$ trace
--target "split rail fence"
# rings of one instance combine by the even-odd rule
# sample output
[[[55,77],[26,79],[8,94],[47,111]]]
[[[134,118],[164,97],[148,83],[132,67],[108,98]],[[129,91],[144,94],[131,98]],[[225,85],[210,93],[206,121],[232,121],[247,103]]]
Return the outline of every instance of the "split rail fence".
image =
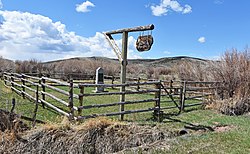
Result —
[[[78,120],[100,116],[115,116],[145,112],[153,112],[159,121],[162,112],[168,109],[177,109],[178,113],[184,111],[186,107],[201,105],[205,102],[203,101],[210,96],[216,95],[218,90],[220,87],[220,82],[171,81],[152,81],[142,82],[138,81],[124,84],[114,84],[113,82],[109,84],[77,83],[77,84],[71,79],[67,82],[49,78],[47,77],[36,77],[24,74],[10,73],[5,72],[3,75],[5,85],[21,96],[30,100],[35,103],[34,119],[36,114],[38,106],[40,106],[52,109],[57,112],[68,117],[73,120]],[[117,96],[124,95],[127,101],[120,102],[110,98],[111,94],[113,97]],[[94,92],[95,87],[104,87],[106,91],[98,93]],[[125,86],[126,92],[121,92],[116,89],[121,88]],[[129,107],[123,110],[119,107],[124,105]],[[95,111],[102,108],[109,108],[105,110]],[[137,108],[130,107],[137,104]],[[106,102],[103,98],[106,97]],[[98,97],[101,99],[94,99]],[[110,108],[111,107],[117,107],[115,108]]]

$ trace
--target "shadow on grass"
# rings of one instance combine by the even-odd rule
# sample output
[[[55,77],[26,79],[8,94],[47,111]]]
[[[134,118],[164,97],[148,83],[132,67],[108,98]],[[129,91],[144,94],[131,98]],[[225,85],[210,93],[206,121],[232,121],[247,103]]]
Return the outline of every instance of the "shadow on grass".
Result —
[[[156,115],[157,114],[152,114],[152,117],[148,119],[147,120],[155,122],[159,122],[159,119],[161,123],[180,123],[184,125],[184,129],[188,129],[196,131],[214,131],[214,129],[210,126],[202,125],[198,124],[194,124],[190,122],[182,120],[181,120],[177,117],[182,113],[178,112],[174,112],[164,113],[162,112],[160,116]],[[189,108],[191,109],[186,109],[185,112],[186,113],[190,112],[195,111],[198,109],[196,108]]]
[[[201,130],[204,131],[214,131],[214,129],[210,126],[202,125],[190,123],[191,122],[181,120],[176,118],[173,118],[173,116],[169,116],[169,114],[165,114],[167,115],[163,115],[163,119],[167,119],[169,121],[164,121],[162,120],[163,123],[179,123],[183,124],[185,129],[189,129],[197,131]]]

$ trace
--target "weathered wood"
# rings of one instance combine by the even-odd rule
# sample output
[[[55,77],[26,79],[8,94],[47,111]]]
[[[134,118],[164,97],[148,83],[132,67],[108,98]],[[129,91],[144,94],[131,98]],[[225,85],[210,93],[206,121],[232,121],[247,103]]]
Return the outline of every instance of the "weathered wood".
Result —
[[[186,82],[186,84],[213,84],[218,83],[222,83],[224,82],[216,81],[181,81],[182,83]]]
[[[26,78],[22,75],[21,76],[22,87],[22,91],[26,92],[25,91],[25,81],[22,79]],[[25,99],[25,95],[23,95],[24,100]]]
[[[178,108],[177,106],[169,106],[167,107],[161,107],[161,110],[165,110],[169,109]]]
[[[39,86],[36,86],[36,97],[35,108],[33,114],[33,119],[32,117],[33,121],[32,126],[34,127],[36,124],[36,117],[38,109],[39,99]]]
[[[69,101],[68,106],[70,111],[70,115],[69,119],[72,120],[73,120],[74,115],[74,111],[73,96],[73,81],[70,77],[69,84]]]
[[[123,105],[127,104],[125,105],[132,104],[137,104],[150,102],[154,102],[160,100],[157,98],[152,99],[143,100],[133,101],[119,102],[107,104],[97,104],[84,106],[80,106],[77,108],[82,109],[98,108],[107,107],[120,105],[125,104]]]
[[[201,105],[204,103],[202,102],[199,103],[189,104],[184,105],[186,106],[184,107],[188,107]]]
[[[12,74],[10,79],[11,83],[11,86],[14,87],[14,82],[15,84],[14,79]]]
[[[173,101],[176,106],[176,107],[180,108],[179,107],[176,101],[175,101],[173,97],[167,90],[164,86],[164,85],[161,84],[161,86],[163,89],[167,94],[172,101],[172,103]]]
[[[77,117],[77,120],[87,119],[88,118],[92,118],[100,116],[113,116],[120,115],[129,114],[136,113],[147,112],[157,110],[156,108],[148,108],[148,109],[132,110],[120,112],[109,113],[99,114],[95,114],[84,116]]]
[[[23,85],[21,86],[35,93],[36,91],[36,90],[29,87],[25,85]]]
[[[35,97],[34,97],[28,93],[23,91],[21,91],[22,95],[28,96],[27,97],[28,99],[32,101],[36,101]]]
[[[186,97],[186,100],[189,100],[199,98],[203,98],[207,96],[214,95],[213,93],[208,93],[210,94],[198,95]]]
[[[151,93],[159,91],[158,89],[153,89],[151,90],[147,90],[133,91],[118,92],[113,92],[99,93],[82,94],[79,94],[79,96],[96,96],[111,95],[119,95],[134,94],[138,94],[149,93],[153,92]]]
[[[21,82],[21,78],[13,76],[11,77],[15,80],[14,81],[16,80]]]
[[[46,83],[45,79],[41,78],[41,80],[39,80],[39,84],[40,84],[42,88],[42,92],[46,92],[45,81]],[[45,102],[45,94],[42,94],[42,98]],[[43,105],[45,105],[42,101],[42,107],[45,108],[45,106]]]
[[[24,81],[29,83],[34,86],[40,86],[40,84],[33,82],[27,79],[23,79]]]
[[[118,59],[120,62],[121,63],[123,59],[122,58],[121,52],[118,46],[115,41],[111,35],[112,34],[109,34],[103,33],[106,39],[110,45],[113,49],[113,50],[118,58]]]
[[[184,111],[185,106],[186,92],[186,82],[183,82],[183,90],[181,94],[182,94],[181,96],[182,98],[181,97],[181,102],[180,111]]]
[[[23,93],[21,91],[12,86],[11,89],[17,93],[17,94],[21,95]]]
[[[218,87],[187,87],[187,89],[185,90],[190,91],[195,91],[208,90],[216,89]]]
[[[107,32],[103,32],[108,35],[123,33],[126,32],[133,32],[140,31],[153,30],[154,29],[154,25],[152,24],[144,26],[140,26],[132,28],[128,28],[115,30]]]
[[[38,77],[31,76],[24,74],[22,74],[24,77],[32,79],[39,81],[41,79]]]
[[[186,100],[190,100],[198,98],[202,98],[203,96],[204,95],[200,95],[198,96],[192,96],[186,97]]]
[[[61,114],[66,116],[69,117],[69,113],[66,112],[60,109],[46,101],[42,99],[41,100],[39,100],[47,106],[53,109]]]
[[[13,113],[15,108],[16,103],[15,98],[12,98],[12,107],[10,112]]]
[[[67,96],[69,96],[69,93],[66,91],[52,86],[42,83],[41,84],[43,87],[47,87],[48,88],[56,91]]]
[[[166,96],[173,97],[177,97],[178,95],[178,98],[180,94],[178,93],[174,94],[161,94],[161,96]]]
[[[46,77],[42,77],[42,79],[52,82],[59,84],[63,86],[69,86],[69,83],[59,81],[59,80],[48,78]]]
[[[44,94],[49,97],[64,105],[68,107],[69,107],[69,103],[68,103],[64,101],[49,93],[45,92],[42,92],[40,93]],[[74,110],[78,110],[78,108],[74,106],[73,107]]]
[[[79,84],[78,86],[79,88],[84,87],[95,87],[99,86],[106,87],[118,87],[127,86],[131,86],[146,85],[154,85],[160,82],[158,81],[153,81],[151,82],[139,82],[141,83],[134,82],[130,83],[118,84]]]
[[[84,91],[84,87],[82,87],[81,86],[80,91],[81,96],[79,96],[79,103],[78,112],[78,116],[81,116],[82,112],[82,108],[79,108],[83,106],[83,97]]]
[[[16,86],[21,88],[23,86],[15,82],[11,81],[12,86]]]
[[[120,78],[121,80],[121,84],[125,84],[126,82],[126,75],[127,59],[127,55],[128,39],[128,32],[124,31],[122,35],[122,55],[121,70],[121,74],[120,72],[121,78]],[[121,92],[123,92],[123,94],[120,95],[120,102],[124,102],[125,100],[125,88],[126,90],[125,86],[121,86],[120,91]],[[120,112],[123,112],[124,110],[124,105],[122,105],[124,104],[120,105]],[[124,115],[122,113],[120,116],[120,120],[123,120],[124,119]]]
[[[160,112],[161,108],[160,104],[161,92],[161,83],[159,83],[155,85],[155,89],[157,89],[159,90],[155,92],[155,99],[157,99],[155,102],[155,108],[156,108],[158,109],[153,112],[158,114],[157,115],[158,121],[160,121]]]

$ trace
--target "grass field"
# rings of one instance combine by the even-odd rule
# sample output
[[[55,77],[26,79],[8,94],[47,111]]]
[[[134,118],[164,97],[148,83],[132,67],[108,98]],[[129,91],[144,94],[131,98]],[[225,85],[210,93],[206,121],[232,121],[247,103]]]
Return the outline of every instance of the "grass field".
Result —
[[[162,122],[158,123],[152,119],[152,114],[150,113],[135,114],[127,117],[126,120],[135,122],[141,125],[155,125],[164,131],[175,131],[177,132],[184,129],[188,132],[188,134],[168,139],[165,144],[165,148],[153,151],[156,153],[222,153],[236,153],[234,154],[243,153],[250,153],[250,115],[236,116],[226,116],[211,110],[204,110],[200,107],[193,107],[186,110],[186,111],[177,116],[170,114],[172,113],[176,113],[176,110],[166,110]],[[20,114],[31,117],[34,108],[34,104],[30,103],[27,99],[23,99],[19,96],[13,93],[9,89],[5,88],[1,81],[0,88],[0,108],[10,110],[11,106],[11,99],[16,97],[16,106],[15,111]],[[58,114],[39,107],[37,118],[46,121],[58,122],[62,119]],[[103,103],[113,101],[115,102],[119,100],[119,97],[114,97],[107,96],[99,98],[94,98],[86,100],[86,104],[89,104],[102,101]],[[136,98],[141,97],[143,98],[152,96],[141,95],[139,96],[135,95]],[[212,128],[216,131],[210,131],[209,128]],[[195,130],[189,128],[197,128]],[[110,110],[109,108],[104,110]],[[112,118],[116,120],[116,117]],[[130,99],[135,99],[131,97]]]

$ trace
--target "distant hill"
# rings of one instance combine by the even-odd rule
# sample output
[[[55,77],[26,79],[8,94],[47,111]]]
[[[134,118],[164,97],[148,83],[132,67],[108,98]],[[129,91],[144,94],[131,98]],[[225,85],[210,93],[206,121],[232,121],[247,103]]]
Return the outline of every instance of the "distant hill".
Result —
[[[178,56],[176,57],[167,57],[155,59],[130,59],[128,60],[128,64],[140,64],[146,67],[170,67],[179,63],[183,61],[187,61],[195,63],[202,63],[204,64],[209,61],[204,59],[191,57],[185,56]],[[65,62],[70,60],[74,60],[89,61],[99,61],[108,62],[112,64],[117,64],[119,63],[118,59],[115,59],[103,57],[75,57],[77,58],[73,58],[61,60],[51,61],[45,62],[42,64],[55,64]]]

